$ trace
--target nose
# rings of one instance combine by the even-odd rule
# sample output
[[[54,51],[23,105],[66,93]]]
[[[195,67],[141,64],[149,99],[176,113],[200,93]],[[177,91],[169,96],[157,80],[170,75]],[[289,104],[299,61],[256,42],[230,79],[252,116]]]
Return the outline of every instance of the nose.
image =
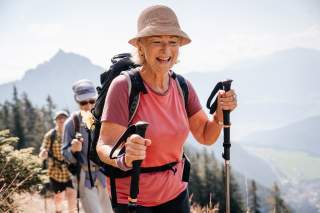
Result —
[[[169,42],[165,42],[165,41],[161,43],[161,49],[163,53],[168,53],[169,49],[170,46],[168,45],[170,45]]]

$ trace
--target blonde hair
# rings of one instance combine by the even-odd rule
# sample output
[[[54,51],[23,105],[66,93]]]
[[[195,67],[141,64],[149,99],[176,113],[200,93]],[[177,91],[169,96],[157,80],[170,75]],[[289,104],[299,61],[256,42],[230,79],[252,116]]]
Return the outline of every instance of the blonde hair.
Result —
[[[138,48],[134,48],[131,54],[132,54],[131,60],[136,64],[141,65],[143,65],[145,61],[145,59],[144,55],[140,54],[138,50]]]

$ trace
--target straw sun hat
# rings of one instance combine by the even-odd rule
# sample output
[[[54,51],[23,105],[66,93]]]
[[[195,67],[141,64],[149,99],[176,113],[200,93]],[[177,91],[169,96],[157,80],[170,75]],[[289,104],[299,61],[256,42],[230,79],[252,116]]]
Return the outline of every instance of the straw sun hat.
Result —
[[[191,40],[187,34],[181,30],[177,17],[173,10],[166,6],[161,5],[152,6],[147,8],[143,10],[138,19],[137,28],[138,32],[136,36],[129,40],[129,43],[137,48],[137,42],[139,38],[150,36],[173,35],[181,37],[181,46],[185,45],[191,42]]]

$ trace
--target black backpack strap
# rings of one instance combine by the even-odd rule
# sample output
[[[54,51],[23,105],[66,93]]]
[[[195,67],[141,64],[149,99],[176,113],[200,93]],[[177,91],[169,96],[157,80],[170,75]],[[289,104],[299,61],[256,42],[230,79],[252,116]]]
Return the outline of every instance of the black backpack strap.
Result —
[[[176,80],[178,84],[177,84],[181,95],[183,96],[183,99],[186,111],[187,113],[188,105],[189,91],[186,79],[181,75],[174,73],[176,72],[170,71],[172,72],[171,74],[172,78]]]
[[[78,113],[73,113],[72,115],[72,119],[74,127],[74,130],[75,134],[80,131],[80,120],[81,116],[80,112],[76,112]]]
[[[185,153],[183,153],[184,165],[182,177],[182,181],[187,182],[189,182],[190,173],[191,165],[189,158],[187,157]]]
[[[87,158],[87,162],[89,177],[91,187],[94,187],[94,183],[91,170],[90,153],[90,147],[92,142],[91,139],[91,133],[89,129],[87,129],[88,135],[88,145]],[[72,118],[74,126],[75,134],[79,132],[80,132],[80,126],[81,114],[79,113],[74,113],[72,116]]]
[[[116,185],[115,176],[113,173],[114,170],[112,169],[108,169],[110,170],[109,172],[111,173],[110,178],[110,183],[111,193],[111,197],[112,207],[115,208],[116,208],[118,204],[117,201]]]
[[[147,91],[143,83],[143,80],[140,74],[138,69],[133,69],[127,72],[129,76],[128,87],[129,101],[128,107],[129,113],[129,117],[128,124],[130,124],[135,114],[139,104],[140,99],[140,95],[141,93],[145,94],[148,92]]]
[[[94,183],[91,171],[90,153],[90,151],[92,143],[92,138],[90,130],[86,128],[86,129],[88,133],[88,144],[87,159],[88,170],[90,183],[91,187],[94,187]]]
[[[56,129],[53,128],[50,133],[50,144],[48,154],[49,152],[52,156],[53,154],[53,144],[56,138],[57,132],[56,133]]]

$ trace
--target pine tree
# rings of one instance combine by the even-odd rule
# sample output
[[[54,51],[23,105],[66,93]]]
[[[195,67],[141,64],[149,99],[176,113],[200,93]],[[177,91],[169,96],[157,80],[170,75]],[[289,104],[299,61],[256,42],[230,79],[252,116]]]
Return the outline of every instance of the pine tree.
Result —
[[[186,150],[187,155],[188,155],[191,162],[191,168],[189,182],[188,187],[190,195],[191,197],[192,195],[192,202],[195,203],[199,204],[201,203],[202,185],[202,181],[200,177],[200,172],[199,165],[201,165],[200,159],[200,155],[197,154],[199,153],[191,153]]]
[[[243,198],[240,192],[239,187],[233,176],[233,175],[230,167],[230,212],[244,212],[244,209]],[[220,212],[225,212],[226,210],[226,202],[225,198],[226,198],[225,192],[225,188],[223,188],[224,192],[223,190],[224,195],[222,200],[220,202]],[[221,176],[224,187],[225,187],[225,170],[226,169],[222,169],[222,174]],[[223,167],[224,168],[224,165],[222,165]]]
[[[257,188],[256,184],[254,180],[252,180],[251,183],[251,187],[249,191],[250,195],[249,193],[249,205],[250,213],[260,213],[260,206],[259,202],[260,202],[258,197],[257,194]]]
[[[0,106],[0,130],[6,129],[10,129],[12,125],[11,119],[11,115],[10,110],[11,106],[10,106],[11,104],[7,101],[5,101],[3,105],[2,103]]]
[[[13,134],[19,138],[19,140],[17,144],[16,143],[16,148],[19,149],[24,148],[26,144],[25,143],[25,135],[23,127],[23,123],[22,108],[21,100],[18,97],[18,92],[16,87],[14,85],[13,92],[13,96],[12,111],[13,117]]]
[[[206,150],[203,151],[204,161],[204,174],[203,187],[202,200],[204,204],[208,204],[210,201],[213,205],[216,204],[222,199],[223,193],[222,194],[223,188],[223,184],[218,176],[219,173],[220,175],[220,169],[218,165],[219,165],[214,155],[214,151],[213,153],[212,151],[210,155]]]
[[[269,203],[271,204],[272,208],[270,212],[277,213],[289,213],[291,212],[290,208],[286,205],[284,201],[281,197],[281,193],[279,188],[277,184],[275,182],[272,189],[271,196],[269,198]]]
[[[56,106],[53,101],[50,95],[49,94],[46,100],[46,106],[42,108],[43,118],[45,122],[44,124],[44,128],[48,130],[52,128],[53,128],[54,124],[54,119],[53,121],[54,113]]]
[[[28,98],[27,94],[25,92],[22,96],[23,109],[24,119],[24,125],[25,131],[26,147],[35,147],[34,152],[37,153],[41,145],[43,135],[44,135],[46,130],[40,127],[43,126],[43,119],[41,119],[41,114],[32,104]]]

